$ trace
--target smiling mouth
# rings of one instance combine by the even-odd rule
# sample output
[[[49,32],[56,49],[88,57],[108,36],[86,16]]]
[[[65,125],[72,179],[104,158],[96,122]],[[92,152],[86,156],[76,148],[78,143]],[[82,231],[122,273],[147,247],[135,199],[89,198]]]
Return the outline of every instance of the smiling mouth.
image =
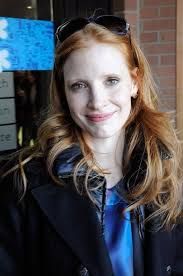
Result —
[[[106,113],[98,114],[88,115],[86,116],[89,121],[94,122],[101,122],[109,119],[113,116],[114,112],[110,112],[112,113]]]

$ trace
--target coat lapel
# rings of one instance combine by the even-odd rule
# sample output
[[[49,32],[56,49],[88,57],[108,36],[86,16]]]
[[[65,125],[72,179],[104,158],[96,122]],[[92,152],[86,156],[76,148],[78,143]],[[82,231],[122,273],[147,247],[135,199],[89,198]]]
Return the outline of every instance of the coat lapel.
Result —
[[[147,274],[144,274],[144,261],[143,242],[139,235],[139,226],[136,218],[134,218],[132,222],[132,227],[133,245],[133,256],[134,256],[133,260],[134,270],[134,276],[143,276]]]
[[[175,250],[174,246],[173,235],[173,231],[164,230],[164,229],[157,231],[156,231],[152,229],[153,222],[151,220],[151,224],[150,222],[145,225],[144,254],[145,274],[143,275],[154,276],[163,276],[172,275],[171,272],[174,264],[173,263]]]
[[[82,197],[75,192],[69,189],[54,185],[51,183],[46,184],[33,189],[31,192],[42,210],[59,235],[70,247],[79,258],[82,264],[88,268],[90,275],[101,276],[112,275],[112,269],[104,240],[101,236],[101,230],[97,215],[94,207],[87,199]]]

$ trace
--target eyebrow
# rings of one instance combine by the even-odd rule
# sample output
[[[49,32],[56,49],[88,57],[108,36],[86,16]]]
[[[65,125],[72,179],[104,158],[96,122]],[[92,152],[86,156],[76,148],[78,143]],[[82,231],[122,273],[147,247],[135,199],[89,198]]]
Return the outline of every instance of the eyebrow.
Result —
[[[72,83],[82,81],[87,83],[89,81],[87,79],[83,78],[72,78],[74,79],[70,79],[66,81],[66,84],[69,85]],[[101,78],[113,77],[117,77],[120,78],[120,74],[114,73],[106,73],[108,74],[101,75]]]
[[[107,77],[120,77],[120,74],[118,73],[107,73],[109,74],[105,74],[102,76]]]
[[[66,81],[66,85],[70,85],[76,82],[88,82],[84,79],[78,78],[74,79],[70,79]]]

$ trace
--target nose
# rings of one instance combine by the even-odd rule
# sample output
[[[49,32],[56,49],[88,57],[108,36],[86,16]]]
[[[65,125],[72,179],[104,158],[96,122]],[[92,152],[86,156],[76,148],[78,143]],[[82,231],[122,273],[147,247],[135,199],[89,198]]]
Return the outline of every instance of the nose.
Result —
[[[107,105],[107,94],[104,88],[105,87],[103,87],[99,85],[96,85],[91,87],[90,92],[88,103],[88,108],[97,110],[101,110],[103,107]]]

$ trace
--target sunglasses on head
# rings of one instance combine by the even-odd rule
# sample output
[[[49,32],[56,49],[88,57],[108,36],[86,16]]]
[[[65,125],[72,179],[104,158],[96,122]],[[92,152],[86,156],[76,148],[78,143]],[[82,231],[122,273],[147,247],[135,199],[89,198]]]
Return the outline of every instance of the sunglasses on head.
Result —
[[[119,17],[111,15],[102,15],[97,17],[83,18],[78,18],[72,19],[64,23],[57,28],[56,35],[58,41],[62,43],[63,41],[76,32],[84,28],[87,24],[92,23],[94,23],[102,26],[108,29],[114,33],[120,35],[126,35],[130,30],[130,26],[126,21],[124,18]]]

